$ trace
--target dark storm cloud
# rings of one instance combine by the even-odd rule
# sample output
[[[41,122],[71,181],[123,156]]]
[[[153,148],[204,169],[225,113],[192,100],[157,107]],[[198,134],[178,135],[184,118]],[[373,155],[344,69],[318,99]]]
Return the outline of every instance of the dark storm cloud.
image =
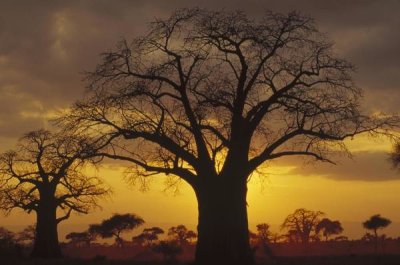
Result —
[[[265,9],[281,12],[297,10],[315,18],[321,30],[326,33],[336,44],[337,52],[354,63],[359,70],[355,76],[358,85],[365,88],[366,104],[369,109],[381,109],[387,111],[398,111],[400,99],[400,36],[397,32],[400,25],[400,1],[391,0],[383,1],[346,1],[294,0],[278,1],[256,0],[244,1],[240,0],[180,0],[130,1],[126,0],[112,1],[101,0],[95,1],[21,1],[1,0],[0,8],[0,137],[18,137],[25,131],[44,126],[47,112],[59,108],[65,107],[82,96],[84,89],[82,72],[93,69],[98,61],[98,54],[113,48],[116,42],[124,36],[128,39],[146,32],[146,24],[155,17],[166,17],[176,8],[197,6],[210,9],[238,9],[246,11],[250,17],[256,18],[262,15]]]

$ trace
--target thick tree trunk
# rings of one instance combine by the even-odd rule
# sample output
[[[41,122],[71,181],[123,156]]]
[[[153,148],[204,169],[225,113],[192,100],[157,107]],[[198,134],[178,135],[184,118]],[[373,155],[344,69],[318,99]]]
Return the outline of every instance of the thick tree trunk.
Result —
[[[245,181],[235,183],[229,180],[228,182],[220,181],[213,181],[207,185],[206,184],[199,187],[196,192],[199,207],[198,234],[198,239],[196,251],[196,264],[206,265],[221,264],[238,264],[243,265],[254,264],[253,254],[249,242],[246,195],[247,195],[247,186]]]
[[[39,258],[59,258],[62,256],[61,251],[58,240],[56,207],[48,202],[46,202],[39,206],[37,213],[36,234],[33,250],[30,257]]]

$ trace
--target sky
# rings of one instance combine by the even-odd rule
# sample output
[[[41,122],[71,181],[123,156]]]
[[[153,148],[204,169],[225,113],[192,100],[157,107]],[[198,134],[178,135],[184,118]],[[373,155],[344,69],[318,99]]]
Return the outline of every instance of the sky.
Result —
[[[378,1],[332,1],[282,0],[278,1],[258,0],[240,1],[236,0],[170,1],[103,0],[91,1],[1,0],[0,5],[0,86],[0,152],[12,148],[23,133],[40,128],[52,128],[47,120],[85,94],[84,72],[92,70],[99,61],[99,54],[113,48],[121,38],[131,39],[146,33],[148,23],[158,16],[164,18],[179,7],[201,7],[209,9],[243,10],[251,17],[257,18],[266,10],[285,12],[296,10],[315,18],[320,30],[326,33],[335,44],[335,52],[353,63],[357,69],[353,79],[364,91],[363,109],[367,112],[383,111],[387,113],[400,112],[400,35],[398,31],[400,24],[400,1],[394,0]],[[268,166],[266,178],[254,176],[249,184],[248,205],[250,228],[254,230],[256,223],[267,222],[278,232],[280,225],[288,214],[301,207],[325,212],[327,217],[342,221],[345,229],[344,234],[354,238],[359,237],[365,232],[360,223],[373,214],[381,214],[394,222],[385,232],[392,236],[400,236],[400,212],[397,205],[400,200],[400,172],[393,169],[387,160],[391,145],[388,140],[357,137],[347,143],[354,156],[352,159],[345,157],[339,159],[337,166],[316,164],[308,165],[297,159],[285,160]],[[167,227],[182,223],[195,229],[197,217],[197,207],[194,194],[189,187],[182,185],[177,194],[169,190],[165,191],[163,180],[155,180],[150,190],[144,193],[123,180],[123,169],[106,164],[98,173],[114,190],[113,196],[102,203],[102,208],[86,216],[74,215],[60,226],[60,240],[68,231],[85,229],[89,223],[98,222],[114,213],[133,212],[143,217],[149,226],[156,225]],[[16,230],[34,222],[34,216],[17,211],[8,216],[0,216],[0,225]]]

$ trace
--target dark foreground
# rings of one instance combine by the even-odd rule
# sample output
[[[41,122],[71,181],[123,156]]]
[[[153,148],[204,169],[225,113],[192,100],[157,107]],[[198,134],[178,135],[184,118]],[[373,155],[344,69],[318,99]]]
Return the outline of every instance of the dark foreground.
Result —
[[[395,255],[375,256],[371,255],[357,256],[329,256],[307,257],[278,257],[272,260],[259,261],[257,265],[400,265],[400,255]],[[50,260],[42,260],[20,259],[3,257],[0,261],[0,265],[167,265],[189,265],[192,263],[168,262],[169,263],[161,262],[140,262],[129,260],[102,260],[96,259],[86,260],[72,259]]]

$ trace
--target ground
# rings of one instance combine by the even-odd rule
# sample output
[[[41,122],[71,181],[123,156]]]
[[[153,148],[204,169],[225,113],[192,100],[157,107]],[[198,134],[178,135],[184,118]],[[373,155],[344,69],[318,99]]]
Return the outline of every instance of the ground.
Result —
[[[400,255],[391,255],[379,256],[367,255],[365,256],[328,256],[306,257],[279,257],[274,260],[260,262],[259,265],[400,265]],[[167,263],[159,262],[137,262],[130,260],[101,260],[97,259],[87,260],[72,259],[54,260],[45,261],[41,260],[17,259],[16,258],[8,259],[4,258],[3,260],[0,260],[0,265],[164,265]],[[168,265],[185,265],[191,263],[168,263]]]

